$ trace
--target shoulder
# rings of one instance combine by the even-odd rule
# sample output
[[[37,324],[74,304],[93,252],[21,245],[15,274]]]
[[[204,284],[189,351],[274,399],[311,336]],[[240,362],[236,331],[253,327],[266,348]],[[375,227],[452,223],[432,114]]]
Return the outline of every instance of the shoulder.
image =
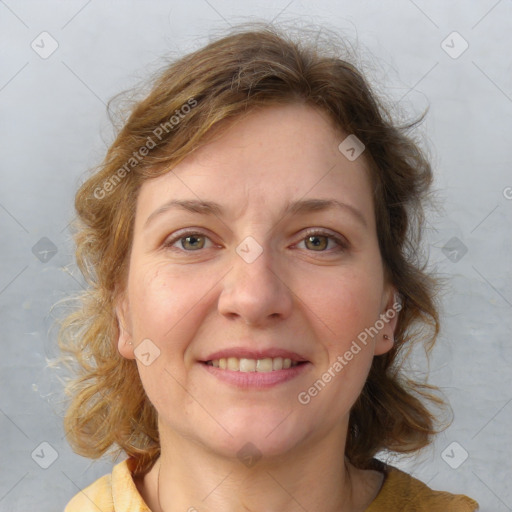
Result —
[[[64,512],[98,512],[99,509],[103,512],[151,512],[138,492],[132,476],[132,469],[133,464],[130,458],[114,466],[112,473],[103,476],[75,495],[67,505]]]
[[[451,512],[474,512],[479,510],[479,504],[474,500],[463,494],[454,494],[444,491],[433,490],[424,483],[408,474],[392,466],[385,465],[385,478],[381,490],[366,512],[385,512],[390,511],[397,512],[401,511],[416,512],[443,512],[447,510]]]
[[[114,512],[112,494],[111,475],[109,474],[100,478],[76,494],[67,505],[64,512],[87,512],[92,511],[97,512],[99,510],[106,512]]]

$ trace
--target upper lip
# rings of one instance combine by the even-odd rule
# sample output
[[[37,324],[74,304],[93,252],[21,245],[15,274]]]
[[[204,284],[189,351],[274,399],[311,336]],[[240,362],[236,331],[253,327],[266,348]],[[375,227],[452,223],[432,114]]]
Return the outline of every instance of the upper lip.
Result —
[[[204,362],[222,359],[232,357],[258,360],[259,359],[282,357],[283,358],[288,358],[292,360],[292,362],[304,362],[308,360],[298,353],[284,349],[274,348],[256,350],[252,348],[236,347],[220,350],[212,353],[203,360]]]

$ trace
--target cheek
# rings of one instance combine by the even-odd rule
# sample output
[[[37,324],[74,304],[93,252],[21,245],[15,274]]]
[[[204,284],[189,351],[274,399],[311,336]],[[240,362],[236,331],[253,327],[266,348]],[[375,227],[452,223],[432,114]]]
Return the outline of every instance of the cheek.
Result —
[[[139,374],[144,388],[149,398],[157,410],[163,410],[170,404],[184,404],[190,402],[190,397],[184,390],[183,386],[189,388],[187,368],[188,363],[187,350],[196,333],[200,321],[196,316],[201,314],[201,301],[204,297],[205,291],[211,288],[207,280],[213,278],[201,274],[183,267],[178,271],[166,262],[157,262],[145,263],[134,262],[134,270],[129,279],[129,289],[134,338],[138,344],[147,339],[151,340],[159,349],[158,356],[147,366],[138,361]]]
[[[139,338],[149,337],[158,343],[162,343],[170,336],[178,339],[172,331],[177,329],[183,319],[193,312],[195,306],[197,306],[208,287],[206,282],[198,275],[197,270],[193,273],[182,268],[177,271],[164,262],[138,266],[137,273],[131,274],[130,289],[134,333]]]
[[[303,294],[307,293],[309,298],[306,302],[312,311],[324,325],[329,347],[343,349],[345,344],[353,339],[366,328],[373,324],[378,317],[382,290],[381,282],[372,274],[363,269],[341,272],[337,275],[330,275],[316,281],[316,287],[303,290]]]
[[[323,290],[315,286],[315,293],[310,295],[308,305],[319,320],[318,324],[321,328],[322,334],[319,339],[325,356],[320,361],[311,380],[311,387],[303,390],[302,399],[308,399],[311,406],[311,416],[316,417],[331,418],[333,422],[345,416],[357,399],[367,378],[373,358],[373,342],[370,337],[365,344],[358,340],[358,336],[378,319],[381,296],[381,286],[375,275],[371,276],[362,270],[343,273],[322,281]]]

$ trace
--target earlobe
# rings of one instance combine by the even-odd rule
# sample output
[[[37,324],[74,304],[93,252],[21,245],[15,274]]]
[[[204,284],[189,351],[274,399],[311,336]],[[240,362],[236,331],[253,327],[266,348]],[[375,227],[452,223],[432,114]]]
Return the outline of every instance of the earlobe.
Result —
[[[116,315],[118,323],[118,330],[119,332],[117,345],[119,353],[124,357],[128,359],[135,359],[130,318],[129,311],[129,306],[126,299],[121,298],[115,308]]]
[[[390,287],[385,301],[385,305],[380,315],[379,327],[382,327],[376,337],[374,355],[381,355],[390,351],[395,342],[395,332],[398,320],[399,313],[402,308],[402,305],[400,295],[395,287]]]

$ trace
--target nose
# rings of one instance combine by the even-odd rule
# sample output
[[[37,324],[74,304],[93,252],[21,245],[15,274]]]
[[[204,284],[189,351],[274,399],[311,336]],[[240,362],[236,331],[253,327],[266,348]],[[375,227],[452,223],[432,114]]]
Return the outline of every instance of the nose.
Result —
[[[218,309],[221,314],[231,319],[240,318],[248,325],[261,326],[287,318],[291,313],[293,305],[293,293],[289,286],[284,261],[280,261],[270,248],[262,246],[253,241],[250,251],[262,252],[253,260],[243,252],[243,243],[238,248],[240,252],[233,251],[232,267],[223,280],[223,288],[219,298]]]

